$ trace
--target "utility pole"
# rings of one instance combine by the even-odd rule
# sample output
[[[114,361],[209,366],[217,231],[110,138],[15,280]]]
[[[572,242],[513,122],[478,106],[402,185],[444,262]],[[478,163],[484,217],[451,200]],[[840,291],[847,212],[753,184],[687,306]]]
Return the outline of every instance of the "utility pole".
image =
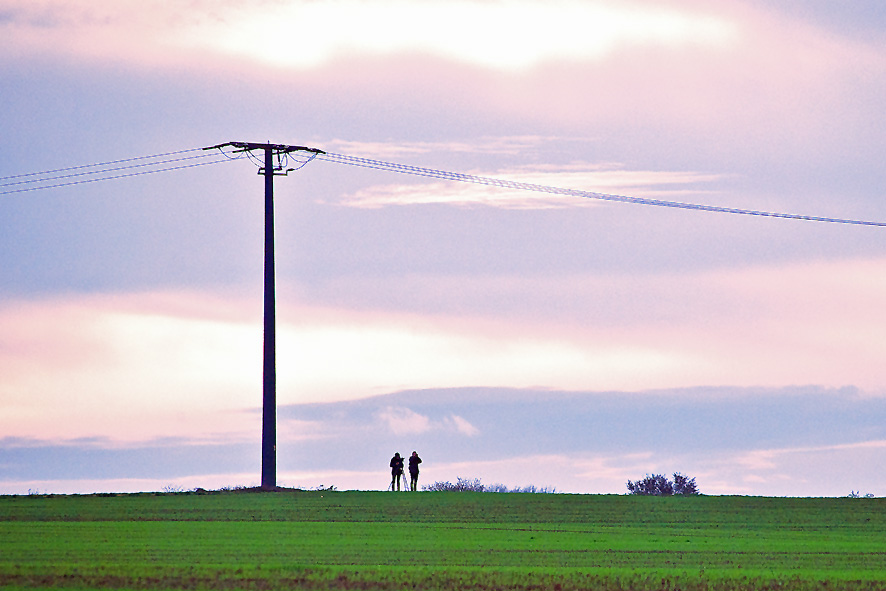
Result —
[[[264,176],[265,196],[264,286],[263,388],[261,489],[273,491],[276,487],[276,324],[275,301],[275,248],[274,225],[273,176],[286,176],[292,169],[283,170],[282,157],[292,152],[303,151],[315,154],[325,154],[322,150],[306,147],[265,143],[237,142],[228,142],[203,149],[206,150],[233,147],[235,152],[263,151],[263,167],[259,168],[258,173]]]

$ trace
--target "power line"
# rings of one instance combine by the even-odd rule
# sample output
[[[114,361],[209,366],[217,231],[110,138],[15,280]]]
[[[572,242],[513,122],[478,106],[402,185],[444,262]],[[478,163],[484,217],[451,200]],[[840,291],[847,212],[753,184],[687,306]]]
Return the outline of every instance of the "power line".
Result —
[[[617,202],[701,211],[808,221],[881,227],[886,227],[886,222],[867,221],[854,219],[837,218],[727,207],[634,197],[540,185],[419,167],[333,153],[318,154],[317,158],[328,162],[395,172],[405,174],[506,188]]]
[[[418,176],[504,188],[624,203],[720,213],[841,224],[886,227],[886,222],[871,221],[847,218],[839,218],[708,205],[620,195],[528,183],[421,167],[310,149],[304,159],[295,161],[296,167],[288,171],[300,169],[315,158],[333,163],[387,171]],[[18,187],[13,189],[0,190],[1,195],[64,187],[189,168],[225,162],[242,158],[244,154],[251,158],[251,151],[233,143],[210,147],[218,149],[218,153],[206,153],[207,148],[197,148],[30,173],[0,177],[0,189],[7,187]],[[146,169],[132,172],[94,178],[79,178],[94,175],[100,175],[132,169]],[[224,158],[186,164],[177,163],[220,155]],[[196,155],[162,160],[156,159],[185,154],[192,152],[202,152]],[[44,183],[69,178],[77,180],[48,184]],[[236,148],[228,153],[224,151],[225,146]],[[50,177],[44,176],[57,173],[70,173]],[[177,165],[155,168],[165,164]]]
[[[0,192],[1,195],[25,192],[77,185],[123,178],[170,171],[226,162],[226,160],[216,160],[212,161],[164,168],[117,175],[107,177],[97,178],[74,181],[42,186],[22,188]]]
[[[79,172],[35,179],[23,180],[15,181],[6,183],[0,182],[0,187],[46,182],[68,178],[75,178],[89,175],[100,174],[136,168],[145,168],[159,165],[196,159],[205,158],[204,154],[171,159],[154,162],[135,164],[124,166],[120,166],[98,170]],[[30,177],[37,174],[48,174],[46,173],[31,173]]]
[[[225,158],[218,158],[216,154],[208,154],[199,148],[91,164],[10,176],[0,177],[0,188],[17,187],[12,189],[0,190],[0,195],[27,192],[53,188],[64,187],[177,170],[225,162],[241,157],[224,154]],[[190,152],[202,152],[196,155],[156,160],[160,158],[184,154]],[[208,158],[216,155],[215,159],[187,164],[177,163]],[[121,170],[142,169],[135,172],[120,173]],[[53,176],[45,176],[56,173],[70,173]],[[53,183],[64,179],[79,179]],[[125,164],[121,166],[111,166],[116,164]],[[172,167],[162,165],[174,164]],[[97,170],[86,170],[94,167]]]
[[[128,162],[163,157],[202,150],[198,148],[189,149],[131,158],[91,164],[56,169],[38,172],[0,177],[0,182],[9,179],[34,176],[39,175],[56,173],[93,167],[103,166]]]

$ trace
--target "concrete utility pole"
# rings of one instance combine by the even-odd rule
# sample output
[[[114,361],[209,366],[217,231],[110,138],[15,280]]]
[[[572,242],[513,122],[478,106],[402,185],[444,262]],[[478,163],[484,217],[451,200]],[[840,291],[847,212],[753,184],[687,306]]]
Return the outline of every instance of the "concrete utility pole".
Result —
[[[275,274],[273,176],[286,176],[290,170],[283,170],[280,157],[293,152],[302,151],[318,154],[325,154],[322,150],[300,146],[295,146],[265,143],[237,142],[229,142],[205,148],[206,150],[233,147],[235,152],[263,151],[263,167],[259,168],[259,174],[264,176],[265,192],[265,239],[264,262],[264,333],[263,356],[263,398],[261,489],[272,490],[276,488],[276,362]]]

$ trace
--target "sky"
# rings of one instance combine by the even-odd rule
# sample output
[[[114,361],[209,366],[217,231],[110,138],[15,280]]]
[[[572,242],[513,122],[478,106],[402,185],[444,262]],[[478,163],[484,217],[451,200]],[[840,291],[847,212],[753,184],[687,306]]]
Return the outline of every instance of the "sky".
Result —
[[[263,213],[263,182],[253,161],[198,150],[233,140],[310,146],[335,154],[569,189],[766,212],[885,222],[886,84],[886,8],[879,2],[725,0],[595,1],[300,1],[0,0],[0,483],[0,494],[117,492],[256,486],[260,479]],[[318,157],[275,181],[277,316],[278,485],[383,491],[388,486],[390,455],[417,450],[424,459],[420,485],[471,477],[512,487],[534,485],[569,493],[623,494],[626,482],[653,473],[688,473],[705,494],[804,496],[886,495],[886,309],[886,228],[697,211],[491,187],[364,168]],[[20,175],[170,153],[215,158],[210,165],[41,189]]]

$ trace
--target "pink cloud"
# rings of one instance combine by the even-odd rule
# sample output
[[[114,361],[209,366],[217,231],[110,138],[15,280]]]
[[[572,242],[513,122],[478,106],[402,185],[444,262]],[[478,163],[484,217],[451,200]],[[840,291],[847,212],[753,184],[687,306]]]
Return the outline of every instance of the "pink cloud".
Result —
[[[210,319],[211,297],[203,298],[206,307],[198,313],[193,295],[142,294],[125,296],[88,296],[7,303],[0,308],[0,372],[5,376],[0,391],[3,409],[2,430],[8,436],[66,439],[99,435],[123,441],[187,434],[211,438],[222,431],[230,435],[244,431],[251,420],[240,412],[256,403],[245,395],[261,373],[250,367],[249,360],[257,358],[252,341],[260,342],[260,327],[242,323],[237,316]]]
[[[410,292],[412,301],[424,302],[438,313],[413,311],[408,317],[379,312],[389,300],[401,306],[401,300],[381,284],[350,279],[347,288],[361,294],[361,301],[339,303],[388,325],[404,322],[423,335],[451,335],[455,341],[432,341],[443,347],[426,349],[430,356],[450,360],[447,365],[420,371],[414,379],[453,385],[471,383],[592,389],[637,389],[719,384],[784,386],[797,384],[854,385],[872,391],[882,391],[886,376],[878,360],[886,353],[886,344],[877,328],[886,324],[877,302],[886,297],[886,286],[870,278],[885,275],[883,260],[858,260],[751,266],[726,270],[673,272],[573,274],[534,276],[405,277],[397,282],[397,292]],[[315,294],[341,293],[344,286],[335,281]],[[485,360],[483,371],[468,361],[476,354]]]
[[[278,311],[278,399],[280,404],[353,399],[402,389],[473,385],[601,390],[631,390],[723,384],[737,386],[854,385],[873,393],[884,392],[886,344],[878,327],[886,326],[880,303],[886,296],[886,285],[870,278],[886,276],[884,260],[858,260],[694,273],[527,278],[439,279],[422,287],[453,294],[453,281],[465,298],[473,288],[496,300],[508,293],[534,294],[540,308],[531,312],[527,309],[423,313],[359,306],[318,307],[282,302]],[[192,437],[249,436],[256,430],[260,379],[261,324],[240,310],[253,307],[238,297],[227,300],[193,292],[62,298],[30,302],[6,302],[0,309],[0,398],[3,410],[0,426],[6,436],[65,439],[98,436],[126,442],[187,433]],[[434,420],[415,418],[414,428],[436,428]],[[469,435],[470,427],[453,419],[454,427]],[[348,359],[348,372],[341,372],[341,359]]]
[[[598,3],[560,2],[564,10],[609,15],[619,32],[600,54],[586,48],[577,52],[559,50],[556,42],[520,43],[540,53],[526,62],[545,65],[518,69],[496,67],[494,54],[482,63],[445,52],[448,42],[438,51],[422,49],[423,39],[406,39],[383,51],[362,50],[354,38],[335,36],[342,4],[283,2],[267,13],[281,29],[284,49],[261,56],[269,44],[249,42],[250,35],[269,35],[250,20],[257,12],[236,3],[197,2],[185,9],[171,3],[126,1],[110,3],[56,0],[42,3],[13,2],[0,41],[6,55],[19,59],[37,54],[51,59],[121,64],[141,70],[167,66],[182,72],[197,66],[215,76],[258,77],[277,92],[292,88],[336,95],[344,109],[349,96],[360,96],[360,108],[372,108],[407,95],[411,103],[440,103],[471,112],[465,119],[489,116],[543,124],[568,126],[573,133],[607,136],[611,125],[628,123],[666,142],[668,136],[723,137],[726,144],[718,148],[804,153],[814,145],[830,141],[842,127],[864,133],[886,65],[881,48],[831,34],[771,10],[763,10],[743,2]],[[325,12],[312,32],[325,39],[319,64],[303,70],[288,64],[260,67],[279,57],[298,60],[319,45],[303,43],[299,50],[288,47],[293,33],[285,23],[304,10]],[[541,6],[545,13],[558,14],[549,3],[520,2],[530,15]],[[459,9],[484,12],[488,3],[458,2]],[[395,152],[394,156],[425,149],[419,141]],[[371,9],[380,15],[400,5],[381,3]],[[575,19],[575,26],[586,27],[588,19]],[[236,48],[222,46],[242,37]],[[354,147],[347,138],[334,144]],[[510,8],[501,14],[520,13]]]

